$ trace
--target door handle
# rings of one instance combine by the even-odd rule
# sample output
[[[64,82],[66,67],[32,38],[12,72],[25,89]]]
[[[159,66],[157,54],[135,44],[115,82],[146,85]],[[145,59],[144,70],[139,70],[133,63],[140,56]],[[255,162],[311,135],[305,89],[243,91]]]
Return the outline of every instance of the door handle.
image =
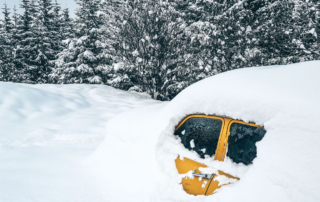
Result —
[[[195,169],[192,174],[192,175],[196,177],[200,177],[205,179],[209,179],[209,180],[215,175],[213,174],[207,174],[197,173],[196,170],[197,169]]]

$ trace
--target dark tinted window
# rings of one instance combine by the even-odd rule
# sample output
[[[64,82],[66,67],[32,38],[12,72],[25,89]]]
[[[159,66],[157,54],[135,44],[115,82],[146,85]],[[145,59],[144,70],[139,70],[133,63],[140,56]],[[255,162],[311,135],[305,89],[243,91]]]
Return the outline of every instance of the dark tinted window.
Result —
[[[257,155],[257,153],[256,142],[261,140],[266,132],[264,129],[246,125],[238,123],[233,123],[230,128],[230,132],[228,142],[228,147],[227,156],[236,163],[242,163],[246,165],[251,164],[253,160]]]
[[[209,118],[201,117],[193,117],[184,122],[175,132],[174,134],[180,137],[182,143],[187,149],[196,151],[203,159],[205,155],[213,156],[215,153],[222,125],[222,121],[218,119]]]

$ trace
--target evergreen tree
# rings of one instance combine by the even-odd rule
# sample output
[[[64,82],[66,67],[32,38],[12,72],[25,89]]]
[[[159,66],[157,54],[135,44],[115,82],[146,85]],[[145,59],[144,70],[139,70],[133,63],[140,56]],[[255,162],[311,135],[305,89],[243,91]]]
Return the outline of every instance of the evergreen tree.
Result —
[[[59,42],[57,45],[57,52],[61,52],[63,47],[60,45],[62,40],[63,40],[63,35],[62,31],[63,23],[63,18],[61,12],[61,5],[55,0],[54,4],[53,5],[53,20],[51,28],[53,33],[54,39],[55,41]]]
[[[296,48],[296,50],[297,48],[302,56],[299,61],[311,60],[316,59],[319,54],[319,48],[320,48],[317,42],[317,36],[318,38],[316,31],[317,23],[315,19],[315,5],[311,2],[307,1],[303,1],[299,0],[301,1],[295,1],[295,8],[293,14],[294,20],[293,25],[294,29],[296,32],[296,38],[298,39],[296,43],[297,44]]]
[[[14,6],[13,11],[14,11],[12,17],[12,18],[14,25],[15,30],[16,29],[18,25],[19,21],[19,16],[17,12],[16,6]]]
[[[13,50],[13,34],[12,36],[13,30],[13,24],[10,15],[10,11],[5,2],[3,9],[4,20],[2,20],[0,28],[0,81],[10,81],[13,73],[14,73],[13,62],[12,64]]]
[[[31,21],[33,22],[37,22],[39,14],[39,1],[35,0],[30,0],[30,15],[32,19]],[[33,27],[37,27],[37,24],[33,23],[32,26]]]
[[[55,59],[55,56],[57,52],[54,46],[58,42],[54,40],[56,34],[53,30],[53,16],[52,12],[53,6],[50,0],[39,0],[37,10],[38,10],[38,15],[34,17],[36,18],[35,21],[36,22],[32,28],[32,30],[35,40],[33,44],[30,44],[30,48],[35,51],[35,52],[30,63],[33,67],[31,72],[32,80],[38,83],[45,83],[47,79],[47,76],[50,71],[50,61]],[[36,9],[34,6],[33,9]]]
[[[3,24],[4,29],[7,33],[11,33],[13,26],[12,21],[10,15],[10,10],[7,6],[6,2],[4,5],[3,12],[4,17]]]
[[[178,27],[180,26],[179,22],[172,22],[176,15],[171,3],[164,1],[137,1],[133,2],[128,2],[125,6],[123,21],[119,26],[119,31],[117,34],[117,43],[116,49],[123,60],[125,66],[124,70],[124,76],[117,78],[109,83],[113,86],[120,82],[121,88],[125,89],[132,86],[131,90],[146,92],[156,99],[166,100],[168,96],[173,96],[171,91],[170,95],[167,94],[167,87],[176,83],[174,73],[178,71],[177,69],[183,67],[184,61],[179,49],[180,35],[181,31]]]
[[[33,67],[32,65],[32,61],[38,51],[31,48],[36,41],[34,35],[32,31],[32,25],[34,21],[33,15],[34,17],[35,13],[30,12],[35,8],[31,8],[30,0],[22,0],[20,6],[23,10],[23,14],[21,15],[20,19],[15,26],[16,26],[15,45],[13,61],[15,67],[19,73],[15,81],[18,82],[35,83],[37,82],[31,79]]]
[[[22,27],[21,25],[21,30],[25,31],[26,32],[30,31],[31,30],[32,16],[35,13],[31,13],[31,11],[33,8],[31,7],[30,0],[22,0],[20,6],[24,11],[23,12],[22,18],[23,22]]]
[[[102,39],[103,33],[101,29],[103,22],[102,17],[99,13],[100,0],[77,0],[79,7],[76,13],[77,17],[76,22],[77,23],[76,30],[76,38],[68,41],[67,48],[62,51],[59,55],[59,58],[56,62],[56,68],[51,75],[51,79],[55,82],[62,83],[106,83],[112,61],[111,57],[103,51],[106,47]]]
[[[70,9],[66,8],[62,10],[61,28],[62,40],[70,39],[74,37],[74,25],[73,20],[71,17],[70,19],[69,10]]]
[[[10,71],[11,62],[10,59],[11,54],[10,51],[11,47],[10,46],[10,39],[5,31],[5,29],[3,25],[0,28],[0,81],[8,81],[10,76],[9,77]]]
[[[20,16],[14,8],[12,19],[6,4],[3,9],[4,18],[0,23],[0,80],[33,83],[102,83],[126,90],[149,93],[153,98],[163,100],[171,99],[186,87],[195,82],[215,74],[234,69],[253,66],[281,64],[320,59],[320,3],[314,0],[178,0],[77,0],[79,7],[75,21],[70,18],[68,7],[61,12],[61,5],[51,0],[22,0],[20,6],[24,10]]]

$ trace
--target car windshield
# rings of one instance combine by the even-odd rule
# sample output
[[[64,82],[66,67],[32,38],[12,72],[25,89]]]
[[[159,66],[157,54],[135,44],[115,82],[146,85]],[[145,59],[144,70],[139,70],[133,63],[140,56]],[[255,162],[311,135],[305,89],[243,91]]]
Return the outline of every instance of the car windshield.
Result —
[[[199,154],[202,159],[206,155],[213,156],[215,153],[219,138],[222,125],[222,120],[218,119],[202,117],[192,117],[187,120],[176,130],[174,134],[180,137],[182,143],[187,149],[195,151]]]
[[[266,132],[264,129],[239,123],[232,123],[228,140],[228,146],[227,155],[233,162],[238,163],[242,163],[246,165],[247,165],[251,164],[254,159],[257,155],[257,153],[256,142],[261,140]]]

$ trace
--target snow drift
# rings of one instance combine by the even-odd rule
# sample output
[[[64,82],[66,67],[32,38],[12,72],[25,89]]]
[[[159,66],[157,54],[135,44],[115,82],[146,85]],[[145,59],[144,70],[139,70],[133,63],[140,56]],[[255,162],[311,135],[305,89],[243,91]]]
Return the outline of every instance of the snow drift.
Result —
[[[91,177],[90,172],[85,170],[83,162],[86,157],[93,152],[105,137],[105,123],[119,113],[138,107],[159,103],[138,94],[117,90],[111,87],[100,85],[33,85],[6,83],[0,82],[0,202],[31,202],[43,201],[47,202],[98,201],[106,201],[104,195],[99,194],[99,187],[96,183],[96,179]]]
[[[102,190],[109,201],[221,201],[282,201],[320,201],[319,184],[320,174],[317,170],[320,165],[320,141],[318,123],[320,119],[320,61],[315,61],[285,66],[276,66],[240,69],[217,75],[192,85],[182,92],[171,102],[133,110],[124,113],[109,121],[107,125],[107,137],[87,163],[100,179]],[[187,115],[196,113],[226,116],[264,126],[267,132],[263,140],[257,143],[257,156],[252,165],[246,166],[229,162],[215,162],[211,159],[200,159],[197,154],[184,148],[180,142],[173,134],[175,126]],[[235,185],[224,187],[217,193],[211,196],[194,196],[186,194],[179,183],[181,180],[175,167],[174,160],[178,154],[220,169],[233,172],[242,179]]]
[[[320,61],[316,61],[284,66],[277,66],[241,69],[217,75],[190,86],[170,102],[159,102],[148,99],[136,94],[120,91],[106,86],[90,85],[32,85],[5,83],[0,83],[0,201],[92,201],[96,202],[103,201],[214,201],[218,202],[239,201],[282,201],[320,201],[319,183],[320,175],[318,168],[320,164],[320,141],[318,123],[320,119]],[[225,162],[215,162],[210,158],[202,159],[195,153],[184,148],[179,139],[175,138],[173,134],[175,126],[187,115],[196,113],[227,116],[247,122],[251,121],[264,126],[267,132],[263,140],[257,143],[257,157],[251,166],[232,163],[229,159]],[[174,161],[178,154],[203,163],[239,177],[240,181],[233,185],[224,187],[212,196],[193,196],[185,193],[180,183],[181,179],[176,169]]]

